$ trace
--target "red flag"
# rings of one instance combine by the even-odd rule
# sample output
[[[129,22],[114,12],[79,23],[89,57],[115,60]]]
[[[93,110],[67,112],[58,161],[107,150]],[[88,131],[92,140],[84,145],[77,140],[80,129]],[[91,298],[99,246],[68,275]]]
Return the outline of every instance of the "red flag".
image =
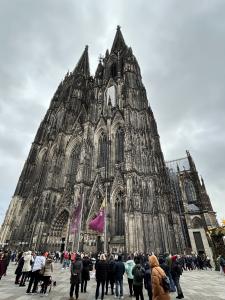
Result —
[[[97,231],[101,233],[104,231],[105,215],[105,202],[104,199],[98,214],[89,224],[89,228],[95,231]]]

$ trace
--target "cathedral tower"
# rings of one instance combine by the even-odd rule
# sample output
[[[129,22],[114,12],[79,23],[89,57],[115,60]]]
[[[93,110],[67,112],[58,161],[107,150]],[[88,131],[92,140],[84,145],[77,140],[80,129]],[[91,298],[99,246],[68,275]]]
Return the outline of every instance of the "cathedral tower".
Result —
[[[178,212],[170,186],[169,179],[160,144],[156,122],[148,102],[145,88],[142,81],[140,68],[131,48],[126,45],[119,26],[118,26],[111,50],[106,52],[104,58],[100,59],[94,78],[90,76],[88,52],[87,46],[73,72],[67,74],[56,90],[48,110],[38,130],[25,164],[9,209],[11,216],[8,212],[4,225],[4,238],[15,244],[24,243],[34,248],[46,247],[50,250],[77,247],[79,237],[79,249],[95,252],[102,249],[102,241],[106,238],[107,251],[115,252],[154,251],[155,253],[170,252],[176,253],[184,251],[184,241]],[[106,236],[91,230],[89,224],[99,210],[104,200],[106,204]],[[81,207],[81,217],[79,217],[79,230],[74,232],[71,229],[76,221],[74,215]]]

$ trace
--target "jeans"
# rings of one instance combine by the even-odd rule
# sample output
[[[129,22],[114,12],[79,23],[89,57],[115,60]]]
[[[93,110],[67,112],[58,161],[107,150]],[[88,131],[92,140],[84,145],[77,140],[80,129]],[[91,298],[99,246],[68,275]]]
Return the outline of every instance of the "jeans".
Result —
[[[79,296],[79,283],[75,284],[71,284],[70,291],[70,297],[73,297],[74,289],[75,287],[75,295],[77,300]]]
[[[95,299],[98,299],[99,293],[99,289],[101,284],[102,288],[101,299],[104,299],[104,293],[105,281],[101,281],[97,280],[97,284],[96,289]]]
[[[108,294],[108,286],[110,282],[111,289],[111,293],[113,296],[114,292],[114,279],[112,278],[108,279],[110,278],[107,278],[106,283],[106,293],[104,294]]]
[[[41,293],[45,294],[47,290],[47,288],[49,284],[50,278],[52,276],[43,276],[43,281],[42,288],[40,293]]]
[[[133,284],[134,294],[136,298],[136,300],[139,300],[139,296],[140,296],[140,299],[143,300],[144,300],[143,291],[143,286],[141,285],[142,286],[134,285]]]
[[[181,290],[180,281],[179,283],[180,279],[181,278],[177,277],[172,278],[174,279],[174,283],[177,289],[178,296],[181,295],[183,295],[182,288]]]
[[[133,279],[128,278],[129,292],[131,297],[133,294]]]
[[[87,286],[87,280],[83,280],[82,278],[81,287],[81,292],[86,292]]]
[[[123,277],[121,280],[117,280],[117,278],[115,282],[116,286],[116,290],[115,293],[116,291],[116,295],[117,297],[122,296],[123,296]],[[120,286],[120,296],[119,294],[119,285]]]
[[[22,276],[20,283],[20,286],[25,286],[25,282],[29,274],[29,272],[24,272],[23,271]]]
[[[40,277],[40,273],[39,275],[40,270],[39,270],[32,272],[31,275],[27,291],[27,293],[30,293],[32,285],[33,285],[32,293],[33,293],[37,292],[37,288]]]

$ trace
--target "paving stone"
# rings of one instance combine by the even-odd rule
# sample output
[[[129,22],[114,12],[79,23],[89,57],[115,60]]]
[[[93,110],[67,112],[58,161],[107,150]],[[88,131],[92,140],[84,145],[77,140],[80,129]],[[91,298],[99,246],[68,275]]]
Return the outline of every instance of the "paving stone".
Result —
[[[193,270],[195,271],[185,271],[181,277],[181,284],[184,294],[186,300],[225,300],[225,276],[221,276],[219,272],[203,270],[205,271]],[[55,264],[54,280],[57,282],[57,286],[52,288],[51,293],[46,297],[40,297],[40,295],[26,295],[26,287],[20,287],[14,284],[15,277],[14,273],[16,268],[15,264],[11,263],[7,272],[7,276],[2,278],[0,282],[0,300],[35,300],[39,299],[60,300],[69,300],[70,276],[70,269],[62,270],[60,264]],[[92,279],[88,282],[87,293],[80,293],[79,300],[95,300],[95,293],[96,283],[94,278],[90,278]],[[126,276],[124,278],[124,300],[133,299],[129,297],[128,286]],[[114,296],[108,295],[103,298],[106,300],[113,300]],[[171,296],[171,300],[175,300],[177,295],[175,292]],[[145,290],[144,295],[145,300],[149,300]]]

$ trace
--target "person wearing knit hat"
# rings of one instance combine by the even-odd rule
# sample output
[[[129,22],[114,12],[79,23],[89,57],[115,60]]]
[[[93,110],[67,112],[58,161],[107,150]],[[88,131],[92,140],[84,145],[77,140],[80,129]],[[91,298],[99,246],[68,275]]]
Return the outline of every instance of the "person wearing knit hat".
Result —
[[[172,278],[175,284],[177,290],[178,296],[175,298],[180,299],[184,298],[184,297],[180,284],[180,275],[182,275],[182,268],[179,263],[175,254],[173,257],[172,255],[172,263],[171,272]]]
[[[163,287],[162,282],[163,279],[166,275],[162,268],[159,266],[159,262],[156,256],[154,255],[150,256],[149,257],[149,263],[151,267],[152,273],[151,279],[152,287],[152,292],[153,296],[152,299],[155,300],[170,300],[170,298],[169,291],[165,291]]]

